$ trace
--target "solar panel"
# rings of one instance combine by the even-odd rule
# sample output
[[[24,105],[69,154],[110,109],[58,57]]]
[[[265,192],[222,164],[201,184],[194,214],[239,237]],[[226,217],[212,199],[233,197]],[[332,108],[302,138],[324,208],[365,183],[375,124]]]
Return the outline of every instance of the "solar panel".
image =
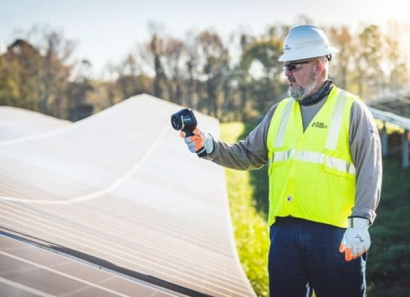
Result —
[[[0,135],[0,181],[0,296],[14,290],[20,290],[30,296],[42,292],[55,296],[149,296],[255,296],[253,291],[239,263],[232,234],[223,169],[190,153],[170,124],[170,116],[182,107],[147,95],[140,95],[126,100],[84,120],[72,124],[52,125],[45,132],[21,133],[16,137]],[[216,119],[196,113],[200,127],[218,137],[220,125]],[[43,125],[41,117],[34,120],[38,126]]]
[[[37,248],[31,244],[23,243],[20,238],[17,240],[10,238],[10,233],[5,236],[0,236],[0,244],[1,248],[0,255],[0,290],[1,296],[112,296],[157,296],[187,296],[135,279],[131,280],[126,275],[122,275],[114,271],[103,270],[94,265],[81,263],[77,257],[75,260],[70,259],[69,255],[65,253],[61,256],[52,249]]]
[[[394,115],[406,118],[410,118],[409,113],[410,115],[410,88],[407,88],[399,90],[380,95],[374,98],[370,98],[369,100],[366,100],[366,104],[371,107],[387,112],[394,114]]]
[[[7,106],[0,106],[0,142],[2,141],[14,139],[22,137],[33,136],[33,135],[46,133],[65,126],[70,125],[69,121],[60,120],[55,118],[31,111]]]

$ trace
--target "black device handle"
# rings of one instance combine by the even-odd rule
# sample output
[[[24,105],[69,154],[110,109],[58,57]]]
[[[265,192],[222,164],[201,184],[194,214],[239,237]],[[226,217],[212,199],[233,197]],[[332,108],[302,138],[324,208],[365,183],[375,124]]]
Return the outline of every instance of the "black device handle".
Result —
[[[192,129],[182,129],[181,131],[185,133],[185,137],[188,137],[196,135],[194,134]]]

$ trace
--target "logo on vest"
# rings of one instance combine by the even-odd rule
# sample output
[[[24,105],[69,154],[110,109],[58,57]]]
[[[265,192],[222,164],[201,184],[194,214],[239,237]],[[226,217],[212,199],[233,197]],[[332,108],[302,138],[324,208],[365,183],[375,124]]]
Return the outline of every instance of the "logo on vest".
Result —
[[[315,122],[312,124],[312,128],[327,129],[328,127],[325,123],[321,122],[317,122],[319,121]]]

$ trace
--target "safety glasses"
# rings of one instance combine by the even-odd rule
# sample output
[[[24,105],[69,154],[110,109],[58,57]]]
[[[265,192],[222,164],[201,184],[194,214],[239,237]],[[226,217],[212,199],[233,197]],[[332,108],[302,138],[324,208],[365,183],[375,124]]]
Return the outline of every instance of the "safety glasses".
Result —
[[[291,63],[283,65],[283,71],[291,71],[289,72],[293,73],[298,69],[304,64],[313,63],[318,61],[316,60],[308,60],[310,61],[306,61],[295,63]]]

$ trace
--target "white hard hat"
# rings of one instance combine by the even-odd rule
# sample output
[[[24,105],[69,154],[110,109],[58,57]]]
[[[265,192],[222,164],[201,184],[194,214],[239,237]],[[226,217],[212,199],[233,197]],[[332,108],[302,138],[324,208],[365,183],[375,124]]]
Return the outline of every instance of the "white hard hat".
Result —
[[[291,29],[284,42],[284,54],[280,57],[278,61],[282,62],[287,61],[291,61],[318,57],[330,55],[334,53],[339,52],[339,50],[330,46],[329,41],[323,30],[317,27],[310,25],[302,25],[291,28]]]

